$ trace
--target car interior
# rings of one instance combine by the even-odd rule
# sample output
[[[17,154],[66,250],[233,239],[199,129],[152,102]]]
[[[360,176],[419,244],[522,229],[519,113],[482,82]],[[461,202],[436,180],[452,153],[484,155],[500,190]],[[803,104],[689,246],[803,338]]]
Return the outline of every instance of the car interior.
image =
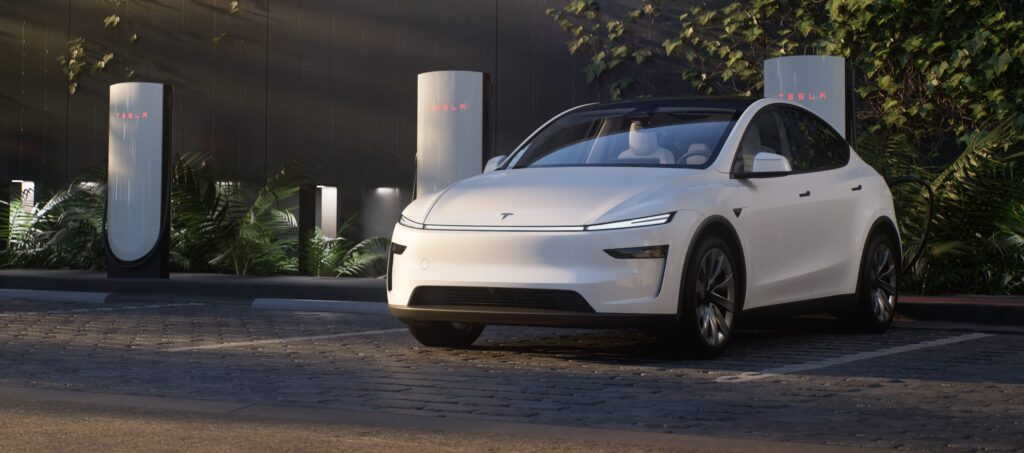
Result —
[[[513,161],[513,167],[520,168],[526,166],[622,165],[651,166],[702,166],[708,163],[721,139],[727,123],[720,119],[701,114],[696,118],[681,118],[667,113],[634,117],[592,117],[563,127],[528,147],[537,149],[530,156]]]
[[[782,155],[792,161],[789,142],[780,118],[775,114],[770,112],[758,116],[744,135],[739,150],[740,158],[737,162],[737,166],[742,163],[742,172],[752,172],[754,157],[759,153],[764,152]]]

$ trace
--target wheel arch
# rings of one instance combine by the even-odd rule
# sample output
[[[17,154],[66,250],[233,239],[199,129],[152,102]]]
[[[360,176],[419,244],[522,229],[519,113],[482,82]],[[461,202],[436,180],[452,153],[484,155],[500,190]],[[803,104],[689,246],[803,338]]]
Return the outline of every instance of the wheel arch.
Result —
[[[894,221],[887,216],[880,216],[874,221],[869,229],[867,234],[864,238],[863,244],[861,248],[861,260],[871,238],[878,234],[885,234],[890,238],[898,249],[899,264],[902,265],[902,255],[903,251],[899,233]]]
[[[742,271],[740,275],[741,279],[739,287],[744,299],[747,292],[747,279],[748,271],[743,248],[737,231],[733,225],[723,216],[715,214],[705,218],[695,230],[689,242],[684,258],[680,283],[679,302],[677,306],[677,315],[680,311],[685,295],[686,275],[689,270],[688,266],[697,243],[706,236],[715,235],[725,240],[735,253],[738,266]]]
[[[858,261],[857,274],[855,293],[860,294],[864,276],[863,273],[864,260],[873,237],[878,234],[883,234],[889,237],[893,241],[899,252],[895,254],[897,271],[899,272],[903,265],[902,258],[902,246],[897,228],[893,220],[887,216],[883,215],[874,220],[863,239],[863,243],[860,248],[860,256]]]

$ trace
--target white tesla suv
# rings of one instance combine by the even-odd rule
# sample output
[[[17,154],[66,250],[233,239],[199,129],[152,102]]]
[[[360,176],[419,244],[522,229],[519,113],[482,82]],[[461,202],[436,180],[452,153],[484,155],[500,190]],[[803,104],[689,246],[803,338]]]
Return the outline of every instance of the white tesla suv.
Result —
[[[611,328],[636,327],[656,333],[660,339],[707,358],[722,353],[740,318],[782,307],[787,312],[834,312],[854,319],[864,328],[881,331],[893,321],[901,255],[891,194],[884,178],[858,157],[845,140],[823,120],[798,105],[777,100],[705,99],[655,99],[584,105],[564,112],[543,125],[510,155],[492,160],[483,174],[456,183],[441,192],[421,196],[406,208],[394,231],[387,286],[390,312],[408,325],[415,339],[428,346],[466,347],[478,338],[486,324]]]

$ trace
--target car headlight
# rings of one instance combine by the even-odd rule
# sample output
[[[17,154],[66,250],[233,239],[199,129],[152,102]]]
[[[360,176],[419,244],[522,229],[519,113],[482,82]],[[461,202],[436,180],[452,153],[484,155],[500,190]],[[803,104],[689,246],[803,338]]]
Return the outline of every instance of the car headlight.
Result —
[[[675,212],[627,220],[586,226],[584,229],[587,231],[594,231],[633,228],[657,225],[669,223],[674,215]]]
[[[424,224],[414,221],[404,216],[401,216],[399,223],[404,226],[417,229],[424,229]]]

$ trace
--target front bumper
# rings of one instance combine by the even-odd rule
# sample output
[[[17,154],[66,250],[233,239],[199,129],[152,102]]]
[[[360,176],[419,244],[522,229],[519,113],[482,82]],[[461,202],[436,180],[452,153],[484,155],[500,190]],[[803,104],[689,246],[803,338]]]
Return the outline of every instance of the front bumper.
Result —
[[[678,213],[670,224],[618,230],[575,232],[508,232],[423,230],[397,225],[392,241],[405,247],[401,254],[392,256],[388,296],[390,310],[402,320],[439,320],[499,324],[611,327],[669,321],[677,312],[679,284],[689,233],[695,214],[686,211]],[[416,287],[522,288],[571,291],[578,293],[592,309],[590,313],[494,306],[489,307],[420,305],[412,298]],[[669,245],[667,258],[617,259],[605,253],[605,249],[653,246]],[[662,319],[645,319],[648,314]]]
[[[586,328],[634,328],[650,331],[667,331],[673,329],[679,322],[676,314],[629,314],[607,313],[588,313],[508,308],[436,306],[426,307],[414,307],[389,305],[389,312],[404,322],[420,322],[441,321],[474,324],[539,326]]]

